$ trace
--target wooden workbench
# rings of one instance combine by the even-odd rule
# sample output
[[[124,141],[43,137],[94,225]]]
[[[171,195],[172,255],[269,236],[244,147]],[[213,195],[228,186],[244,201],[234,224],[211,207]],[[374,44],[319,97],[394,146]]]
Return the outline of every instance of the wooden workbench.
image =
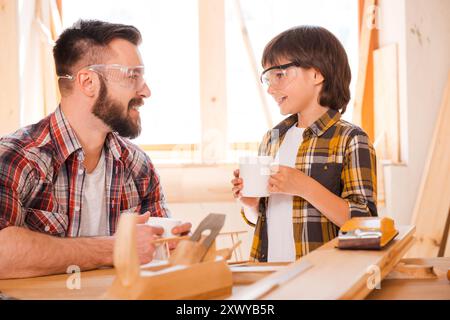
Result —
[[[342,289],[342,285],[352,277],[364,279],[365,275],[364,260],[373,263],[380,263],[384,266],[392,264],[394,261],[389,260],[389,256],[384,255],[379,251],[340,251],[335,248],[335,239],[305,257],[314,264],[312,268],[299,275],[285,286],[273,291],[266,299],[308,299],[335,298],[334,294],[341,294],[341,292],[351,292],[353,296],[342,295],[336,298],[363,298],[369,293],[366,289],[349,285],[351,291]],[[104,269],[81,273],[81,288],[71,290],[67,288],[66,283],[71,275],[67,274],[24,279],[0,280],[0,291],[5,295],[20,299],[100,299],[112,283],[115,276],[114,269]],[[387,280],[382,282],[381,289],[373,291],[367,298],[372,299],[450,299],[450,285],[441,272],[441,278],[430,280]],[[400,229],[400,234],[390,248],[386,249],[393,254],[395,250],[406,250],[410,243],[402,240],[411,237],[414,228],[405,227]],[[416,260],[416,263],[427,263],[432,264],[442,271],[449,267],[450,258],[423,260]],[[233,294],[246,289],[246,286],[236,285],[233,289]],[[357,266],[362,268],[361,274],[354,274],[353,269]],[[338,263],[342,264],[341,269],[333,269]],[[310,285],[318,289],[311,290]],[[302,290],[298,288],[310,288],[307,290]],[[331,262],[327,257],[334,260]]]

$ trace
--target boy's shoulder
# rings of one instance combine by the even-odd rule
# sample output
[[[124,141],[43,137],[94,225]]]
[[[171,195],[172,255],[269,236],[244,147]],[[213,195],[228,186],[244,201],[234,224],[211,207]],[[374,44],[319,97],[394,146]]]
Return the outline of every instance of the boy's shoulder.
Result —
[[[368,137],[367,133],[360,127],[356,125],[341,118],[335,123],[333,127],[335,127],[335,132],[341,136],[352,138],[356,136],[359,136]]]

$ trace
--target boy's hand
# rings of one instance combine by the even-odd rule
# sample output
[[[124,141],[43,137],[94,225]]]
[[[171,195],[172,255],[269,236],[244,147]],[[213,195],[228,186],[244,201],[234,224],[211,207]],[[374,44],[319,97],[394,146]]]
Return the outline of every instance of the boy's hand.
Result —
[[[269,179],[269,184],[268,189],[270,193],[279,193],[293,195],[302,197],[304,191],[307,187],[310,177],[305,174],[301,171],[297,169],[285,166],[277,166],[272,168],[273,173]]]
[[[255,208],[257,207],[259,202],[259,198],[257,197],[242,197],[241,190],[242,192],[243,186],[243,179],[240,178],[240,174],[239,169],[237,169],[233,172],[234,178],[231,182],[233,186],[232,190],[234,198],[238,199],[242,204],[249,207]]]

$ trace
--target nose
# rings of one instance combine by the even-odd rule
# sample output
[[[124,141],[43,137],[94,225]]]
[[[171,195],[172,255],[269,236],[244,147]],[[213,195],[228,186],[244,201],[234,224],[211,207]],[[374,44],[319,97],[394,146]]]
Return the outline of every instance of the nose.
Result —
[[[268,94],[272,95],[274,94],[274,90],[271,84],[269,84],[267,85],[267,89],[266,89]]]
[[[151,95],[151,91],[146,82],[145,82],[143,87],[142,88],[138,93],[142,98],[149,98]]]

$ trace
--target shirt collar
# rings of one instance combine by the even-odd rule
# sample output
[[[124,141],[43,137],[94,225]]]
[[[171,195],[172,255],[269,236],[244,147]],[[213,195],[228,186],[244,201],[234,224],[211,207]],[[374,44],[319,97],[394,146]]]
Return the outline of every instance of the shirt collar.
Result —
[[[72,153],[77,152],[79,160],[84,160],[84,153],[81,144],[76,136],[60,106],[54,112],[50,118],[50,132],[52,136],[52,140],[55,141],[56,153],[56,158],[60,164],[65,162]],[[118,140],[117,134],[111,132],[106,136],[105,145],[109,151],[112,153],[113,157],[118,160],[121,158],[122,150],[121,146]]]
[[[319,137],[322,135],[339,120],[341,116],[340,112],[330,108],[330,109],[311,125],[305,131],[306,136],[311,136],[309,135],[313,134]]]
[[[71,154],[81,149],[82,149],[81,145],[63,112],[62,111],[59,105],[55,112],[51,115],[50,120],[50,133],[56,149],[56,158],[59,163],[63,163]]]
[[[108,132],[105,142],[105,146],[106,146],[108,150],[110,150],[113,156],[116,160],[120,160],[124,152],[127,151],[126,148],[122,149],[120,142],[119,144],[119,139],[117,133],[111,132],[109,134]],[[126,156],[128,153],[126,152]]]
[[[319,137],[322,135],[341,118],[341,113],[331,108],[305,130],[303,134],[304,139],[311,136],[311,135],[315,135]],[[297,114],[293,114],[279,123],[274,129],[279,130],[279,136],[283,137],[290,128],[298,122],[298,118]]]

